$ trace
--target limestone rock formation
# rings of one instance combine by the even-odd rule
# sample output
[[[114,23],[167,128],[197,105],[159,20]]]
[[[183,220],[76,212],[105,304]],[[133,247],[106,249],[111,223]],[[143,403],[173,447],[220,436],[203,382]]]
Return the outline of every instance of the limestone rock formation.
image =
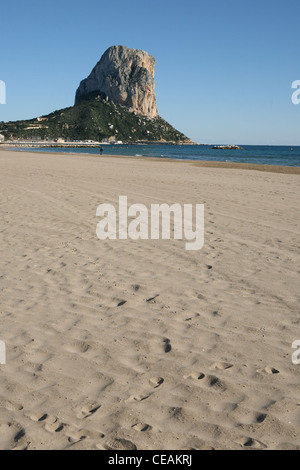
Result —
[[[100,60],[94,68],[88,78],[82,81],[76,93],[75,104],[77,104],[89,95],[98,91],[99,95],[117,104],[124,106],[133,112],[152,118],[158,116],[156,103],[154,75],[155,65],[155,61],[154,57],[143,51],[129,48],[124,46],[111,46],[103,55]]]

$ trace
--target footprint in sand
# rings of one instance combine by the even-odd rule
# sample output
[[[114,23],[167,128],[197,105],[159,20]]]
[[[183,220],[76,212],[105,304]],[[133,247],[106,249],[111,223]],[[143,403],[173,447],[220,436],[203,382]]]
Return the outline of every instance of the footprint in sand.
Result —
[[[49,415],[45,413],[41,415],[40,413],[29,413],[31,414],[27,414],[27,415],[32,421],[39,422],[46,421],[49,416]]]
[[[153,427],[145,423],[138,423],[134,425],[133,424],[132,428],[137,431],[141,432],[150,431],[152,428]]]
[[[194,313],[196,314],[192,317],[189,317],[184,320],[185,321],[190,321],[201,316],[200,315],[199,313]]]
[[[20,425],[16,423],[6,422],[0,422],[0,446],[2,450],[4,450],[10,448],[15,448],[15,446],[20,443],[19,442],[26,434],[24,428]]]
[[[11,402],[7,400],[4,400],[0,402],[0,406],[7,409],[7,410],[12,411],[19,411],[23,410],[23,406],[19,404]]]
[[[158,388],[164,381],[165,380],[161,377],[155,377],[151,378],[149,382],[150,382],[150,383],[154,388]]]
[[[267,418],[267,414],[263,413],[257,413],[254,418],[254,424],[259,424],[263,423],[266,419]]]
[[[45,421],[48,417],[48,415],[46,414],[44,414],[36,420],[39,422]]]
[[[217,377],[213,375],[210,375],[206,377],[203,382],[209,387],[213,388],[218,391],[223,392],[227,389],[223,382]]]
[[[201,372],[200,373],[198,372],[191,372],[193,373],[183,376],[184,379],[190,379],[199,380],[203,380],[205,378],[205,374]]]
[[[81,419],[85,419],[89,417],[95,413],[100,409],[101,405],[94,403],[90,403],[92,404],[87,404],[84,406],[83,407],[77,415],[77,417]]]
[[[67,432],[68,440],[69,442],[74,444],[85,439],[102,439],[106,436],[103,433],[95,431],[91,431],[86,429],[80,429],[73,426],[70,426]]]
[[[75,444],[76,444],[81,441],[82,441],[87,438],[86,437],[85,435],[80,435],[80,433],[78,433],[78,437],[76,437],[68,436],[68,441],[70,444],[68,447],[70,448],[71,447]]]
[[[201,300],[205,300],[207,298],[202,294],[198,293],[197,295],[197,299]]]
[[[216,310],[212,312],[212,316],[214,317],[218,317],[221,316],[219,312],[219,311]]]
[[[127,400],[126,398],[125,402],[140,402],[144,400],[145,400],[151,396],[151,394],[147,394],[149,395],[131,395]]]
[[[252,427],[254,425],[259,425],[265,422],[265,421],[268,417],[269,416],[265,413],[259,412],[249,412],[248,410],[244,410],[241,408],[240,410],[242,413],[240,424],[242,426],[248,426]]]
[[[261,449],[266,448],[267,446],[261,442],[255,439],[251,438],[243,438],[238,441],[237,442],[237,443],[246,448]]]
[[[73,342],[65,345],[64,348],[67,352],[79,354],[81,353],[83,354],[87,352],[90,348],[90,345],[87,343],[83,341],[75,341]]]
[[[38,421],[44,421],[46,422],[45,426],[45,430],[52,433],[58,433],[62,431],[65,427],[65,424],[60,422],[57,417],[50,415],[45,415]]]
[[[56,432],[60,432],[64,429],[66,425],[58,420],[58,418],[53,415],[48,415],[47,413],[41,414],[32,413],[32,414],[27,415],[32,421],[41,422],[41,423],[45,423],[45,430],[52,433]]]
[[[134,291],[137,292],[140,288],[141,286],[139,284],[135,284],[131,286]]]
[[[226,362],[215,362],[210,368],[210,370],[225,370],[229,369],[233,367],[233,364]]]
[[[265,367],[257,370],[258,373],[264,373],[270,375],[275,375],[280,373],[280,371],[275,368],[268,366]]]
[[[159,295],[159,294],[158,294],[154,295],[154,296],[147,299],[146,300],[147,303],[155,303],[155,299],[160,296]]]
[[[238,408],[239,404],[234,402],[229,402],[225,401],[223,402],[219,400],[216,403],[210,404],[210,409],[218,413],[230,413],[234,411]]]
[[[17,442],[21,440],[26,434],[25,430],[23,429],[24,428],[20,429],[14,437],[14,441]]]
[[[29,449],[30,442],[27,443],[18,445],[12,448],[13,451],[25,451]]]
[[[137,450],[137,449],[136,445],[132,442],[126,439],[110,438],[105,442],[104,447],[107,450],[116,450],[120,451]]]
[[[183,376],[184,379],[192,379],[197,380],[202,382],[200,383],[219,392],[223,392],[227,389],[223,382],[217,377],[213,375],[208,375],[207,377],[204,373],[200,372],[191,372],[193,373]]]
[[[164,352],[167,353],[171,351],[172,347],[170,343],[170,340],[167,338],[166,338],[163,340],[164,344]]]

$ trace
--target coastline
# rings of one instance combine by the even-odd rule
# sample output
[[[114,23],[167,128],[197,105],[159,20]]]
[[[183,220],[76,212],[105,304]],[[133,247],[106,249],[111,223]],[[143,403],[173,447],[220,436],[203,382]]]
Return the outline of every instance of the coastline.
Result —
[[[49,155],[57,155],[64,156],[68,155],[75,156],[82,156],[96,158],[119,158],[124,159],[128,158],[137,160],[146,159],[149,161],[158,161],[173,162],[191,164],[197,167],[235,169],[259,171],[266,172],[288,174],[300,174],[300,167],[297,167],[278,165],[252,164],[248,163],[214,161],[196,160],[192,160],[185,159],[183,160],[165,157],[155,157],[128,155],[121,155],[105,154],[101,155],[84,153],[73,153],[69,152],[55,153],[44,151],[35,151],[34,154]],[[0,145],[0,151],[20,152],[21,153],[30,153],[30,150],[27,151],[2,147]]]
[[[300,396],[299,389],[300,367],[292,363],[292,343],[300,338],[299,311],[299,181],[296,175],[237,168],[195,166],[195,162],[151,158],[94,156],[48,153],[0,151],[1,220],[0,243],[1,340],[6,343],[7,365],[0,365],[0,396],[2,429],[0,444],[1,449],[56,450],[130,450],[205,449],[228,450],[270,449],[300,450],[299,411]],[[140,203],[148,207],[153,203],[205,204],[205,240],[203,250],[185,251],[185,240],[99,240],[96,235],[98,204],[107,203],[117,206],[120,195],[127,195],[129,204]]]

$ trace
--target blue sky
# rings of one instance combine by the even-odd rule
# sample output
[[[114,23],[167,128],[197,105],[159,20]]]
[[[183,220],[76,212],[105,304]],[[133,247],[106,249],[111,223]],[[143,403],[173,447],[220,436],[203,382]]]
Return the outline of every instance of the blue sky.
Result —
[[[6,105],[0,105],[0,121],[32,118],[72,105],[79,82],[87,76],[108,47],[119,44],[144,50],[156,57],[156,92],[159,115],[197,142],[205,143],[269,144],[300,145],[300,107],[292,104],[292,82],[300,79],[299,54],[299,34],[300,0],[294,0],[162,0],[134,0],[86,1],[71,0],[11,0],[0,6],[1,23],[0,36],[1,42],[0,79],[5,81],[7,92]]]

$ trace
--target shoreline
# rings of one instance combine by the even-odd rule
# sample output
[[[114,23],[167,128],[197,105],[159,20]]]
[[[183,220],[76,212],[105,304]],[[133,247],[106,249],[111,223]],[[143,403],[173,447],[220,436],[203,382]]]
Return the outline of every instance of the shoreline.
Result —
[[[208,168],[217,168],[243,170],[248,170],[286,174],[300,174],[300,167],[295,167],[280,165],[252,164],[253,163],[232,162],[212,161],[200,160],[178,159],[163,157],[152,157],[142,156],[116,155],[110,154],[102,155],[76,152],[64,152],[60,153],[43,151],[35,151],[34,154],[68,156],[82,156],[96,158],[106,158],[135,159],[139,161],[147,159],[147,161],[156,161],[173,162],[190,164],[197,167]],[[23,154],[31,153],[31,151],[19,150],[15,148],[14,149],[6,148],[0,146],[0,151],[19,152]]]

